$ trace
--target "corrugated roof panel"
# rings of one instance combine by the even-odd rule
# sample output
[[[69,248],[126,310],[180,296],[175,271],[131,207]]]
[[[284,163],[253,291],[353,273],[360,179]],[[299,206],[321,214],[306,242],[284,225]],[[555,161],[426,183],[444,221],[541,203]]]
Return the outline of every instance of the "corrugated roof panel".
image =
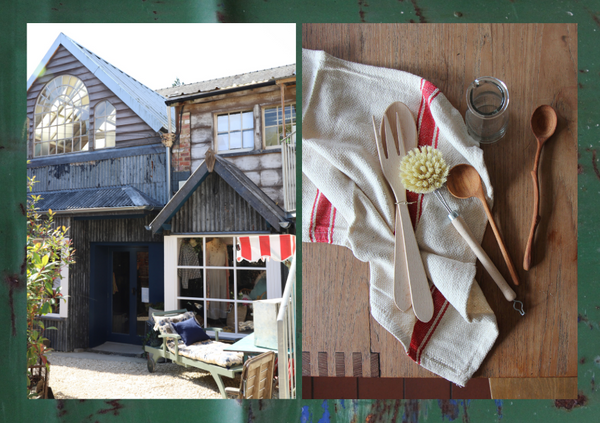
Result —
[[[274,80],[277,80],[296,75],[296,64],[289,65],[236,75],[188,84],[170,88],[158,89],[157,92],[165,97],[169,100],[183,98],[197,94],[214,91],[216,92],[224,90],[248,85],[249,86]]]
[[[159,202],[142,193],[142,192],[130,186],[99,188],[72,190],[33,193],[33,195],[38,195],[42,198],[37,202],[36,207],[38,211],[43,212],[50,209],[56,212],[74,210],[106,208],[108,212],[112,208],[122,208],[126,207],[137,208],[154,208],[159,209],[162,207]]]

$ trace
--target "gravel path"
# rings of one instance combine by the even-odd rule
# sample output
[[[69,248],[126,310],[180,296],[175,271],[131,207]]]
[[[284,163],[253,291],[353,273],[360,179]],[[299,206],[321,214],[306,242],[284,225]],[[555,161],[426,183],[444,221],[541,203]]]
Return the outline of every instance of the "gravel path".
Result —
[[[216,383],[210,374],[194,368],[187,368],[171,363],[157,363],[155,373],[148,373],[146,359],[115,356],[92,353],[56,353],[49,354],[50,368],[50,385],[56,399],[138,399],[221,398]],[[225,386],[239,387],[239,376],[235,379],[223,377]]]

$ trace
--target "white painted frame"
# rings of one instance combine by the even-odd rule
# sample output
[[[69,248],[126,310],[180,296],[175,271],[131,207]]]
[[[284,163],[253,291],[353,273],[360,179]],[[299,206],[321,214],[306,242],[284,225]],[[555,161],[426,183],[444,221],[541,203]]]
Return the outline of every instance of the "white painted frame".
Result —
[[[279,149],[281,146],[281,142],[273,146],[266,146],[266,131],[265,114],[266,110],[281,107],[281,103],[275,103],[271,104],[262,106],[261,111],[261,128],[262,148],[266,150]],[[284,103],[284,107],[291,106],[291,105],[296,106],[296,100],[289,100]],[[292,128],[295,128],[297,124],[297,114],[292,124]],[[282,124],[285,125],[285,122]]]
[[[240,300],[236,298],[226,299],[207,298],[206,273],[207,269],[226,269],[233,271],[234,287],[234,292],[237,292],[237,270],[256,270],[265,269],[267,273],[267,298],[281,298],[281,263],[271,260],[267,260],[264,267],[238,267],[237,259],[233,257],[233,266],[206,266],[206,238],[234,238],[234,256],[236,251],[237,237],[252,235],[250,234],[237,234],[233,233],[216,235],[208,234],[169,235],[164,237],[164,304],[165,310],[174,310],[179,309],[179,300],[196,300],[203,303],[203,318],[206,325],[207,319],[207,302],[217,302],[234,303],[234,321],[237,322],[237,304],[252,304],[254,300]],[[204,297],[183,297],[178,294],[179,288],[178,269],[201,269],[203,273],[203,287]],[[178,262],[181,244],[181,239],[190,238],[202,239],[204,259],[202,266],[179,266]],[[239,328],[236,324],[234,333],[221,333],[220,338],[239,339],[247,335],[238,332]]]

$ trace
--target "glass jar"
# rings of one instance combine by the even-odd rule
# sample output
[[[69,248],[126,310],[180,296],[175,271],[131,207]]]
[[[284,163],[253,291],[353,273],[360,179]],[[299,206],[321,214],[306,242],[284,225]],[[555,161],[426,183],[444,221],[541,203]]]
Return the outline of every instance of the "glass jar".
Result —
[[[469,134],[476,140],[484,144],[494,143],[503,137],[506,131],[508,125],[509,117],[508,107],[509,103],[509,95],[507,87],[503,82],[496,78],[487,76],[477,78],[471,83],[466,92],[466,99],[468,108],[465,115],[465,121]]]

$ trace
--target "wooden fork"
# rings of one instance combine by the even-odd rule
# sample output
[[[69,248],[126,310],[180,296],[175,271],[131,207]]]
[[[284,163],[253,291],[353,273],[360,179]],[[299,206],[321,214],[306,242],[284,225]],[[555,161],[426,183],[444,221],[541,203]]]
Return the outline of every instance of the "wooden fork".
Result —
[[[414,314],[420,321],[427,322],[433,317],[433,303],[429,286],[412,225],[406,202],[406,191],[400,179],[400,162],[405,153],[405,141],[402,137],[409,139],[416,138],[416,126],[410,110],[402,103],[396,102],[391,105],[384,115],[382,124],[387,150],[383,147],[382,138],[377,130],[373,116],[373,122],[378,154],[383,173],[393,191],[396,201],[395,242],[394,265],[394,296],[396,304],[401,310],[406,311],[411,306],[406,304],[406,295],[402,293],[402,289],[396,290],[397,286],[407,285],[402,279],[407,279]],[[391,108],[395,112],[396,138],[386,116]]]

